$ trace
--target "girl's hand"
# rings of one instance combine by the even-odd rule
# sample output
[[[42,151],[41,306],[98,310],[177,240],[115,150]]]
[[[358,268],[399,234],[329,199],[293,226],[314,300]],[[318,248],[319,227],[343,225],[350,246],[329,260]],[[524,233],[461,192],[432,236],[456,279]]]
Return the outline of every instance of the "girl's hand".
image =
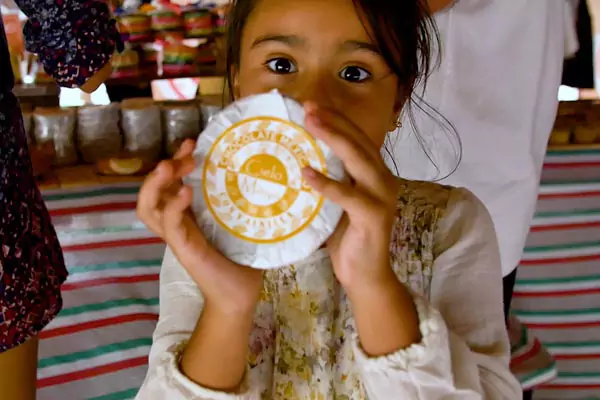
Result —
[[[314,136],[327,144],[342,161],[352,181],[346,183],[335,181],[309,168],[303,171],[305,180],[326,198],[340,205],[346,212],[336,231],[327,244],[337,278],[347,291],[365,285],[375,286],[386,285],[395,277],[389,262],[389,244],[395,215],[398,187],[398,181],[388,169],[381,158],[379,151],[366,135],[345,118],[333,112],[317,108],[310,103],[306,107],[306,127]]]
[[[113,71],[112,65],[112,61],[110,59],[106,65],[99,70],[82,85],[80,89],[85,92],[89,94],[94,92],[102,84],[109,78]]]
[[[184,142],[173,159],[161,162],[145,181],[139,193],[137,209],[138,216],[151,230],[165,241],[180,262],[197,284],[205,298],[206,306],[225,314],[253,313],[262,287],[262,272],[240,266],[228,260],[210,245],[200,230],[190,209],[192,198],[192,192],[190,188],[182,184],[182,178],[194,170],[194,162],[192,155],[195,145],[193,141],[188,140]]]

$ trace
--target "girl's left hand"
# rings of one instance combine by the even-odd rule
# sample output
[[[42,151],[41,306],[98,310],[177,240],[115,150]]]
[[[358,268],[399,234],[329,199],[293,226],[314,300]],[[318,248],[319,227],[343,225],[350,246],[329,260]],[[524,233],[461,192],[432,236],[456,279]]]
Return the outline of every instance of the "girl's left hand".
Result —
[[[388,284],[394,275],[389,262],[389,246],[395,215],[398,190],[398,180],[389,170],[382,159],[379,150],[364,133],[345,118],[331,111],[318,108],[312,104],[307,104],[305,108],[306,112],[306,127],[309,132],[328,145],[342,161],[350,178],[350,182],[337,182],[307,167],[303,172],[304,177],[309,184],[326,198],[342,207],[346,213],[336,231],[327,243],[336,277],[347,291],[365,285],[376,286]]]

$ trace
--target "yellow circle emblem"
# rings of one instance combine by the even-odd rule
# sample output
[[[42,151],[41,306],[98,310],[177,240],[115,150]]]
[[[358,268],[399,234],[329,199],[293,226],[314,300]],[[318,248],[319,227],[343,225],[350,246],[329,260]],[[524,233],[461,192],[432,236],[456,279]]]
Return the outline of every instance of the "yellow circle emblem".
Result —
[[[259,117],[244,120],[232,126],[217,138],[206,157],[203,170],[204,198],[209,210],[217,222],[226,230],[236,237],[255,243],[274,243],[289,239],[308,226],[320,212],[323,205],[323,198],[304,182],[301,174],[302,168],[309,166],[323,174],[327,173],[326,162],[321,150],[313,138],[301,127],[286,120]]]

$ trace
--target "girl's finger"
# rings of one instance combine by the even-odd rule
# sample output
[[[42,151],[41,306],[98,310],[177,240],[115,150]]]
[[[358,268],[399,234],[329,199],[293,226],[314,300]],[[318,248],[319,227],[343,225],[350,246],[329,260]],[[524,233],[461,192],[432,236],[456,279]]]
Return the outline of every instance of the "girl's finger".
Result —
[[[174,158],[166,162],[172,167],[173,173],[175,179],[180,179],[187,175],[193,171],[195,167],[195,161],[189,149],[183,147],[179,149],[182,151],[177,153]]]
[[[188,157],[192,155],[195,148],[195,141],[194,141],[190,139],[185,139],[173,157],[175,159],[182,159]]]
[[[180,181],[186,175],[193,171],[195,165],[192,157],[188,155],[184,158],[175,160],[167,160],[160,162],[153,172],[147,176],[141,189],[138,198],[138,211],[143,212],[150,210],[157,209],[159,205],[160,199],[164,191],[169,189],[174,184]]]
[[[386,184],[382,178],[383,173],[377,160],[372,157],[354,141],[335,130],[325,125],[316,117],[310,115],[307,119],[306,124],[307,128],[313,135],[327,144],[332,150],[342,161],[347,171],[360,187],[363,187],[374,195],[380,195],[385,192]]]
[[[364,200],[356,188],[354,188],[347,183],[344,183],[333,180],[316,171],[309,167],[303,169],[302,173],[304,178],[310,186],[321,194],[326,198],[342,207],[346,213],[352,216],[361,211],[364,206]]]
[[[170,161],[162,161],[152,173],[147,176],[138,194],[137,211],[138,217],[156,233],[162,236],[161,218],[162,212],[162,199],[164,192],[176,182],[174,175],[173,167]]]
[[[309,102],[305,104],[306,117],[314,116],[323,123],[321,124],[328,126],[335,131],[342,133],[356,143],[375,160],[380,160],[381,158],[380,150],[369,140],[367,135],[351,120],[344,115],[332,109],[324,108],[319,107],[313,103]]]
[[[192,192],[190,188],[186,186],[182,186],[177,194],[169,199],[165,204],[163,215],[163,227],[166,238],[169,238],[169,241],[176,241],[184,240],[187,234],[183,225],[183,221],[192,201]]]

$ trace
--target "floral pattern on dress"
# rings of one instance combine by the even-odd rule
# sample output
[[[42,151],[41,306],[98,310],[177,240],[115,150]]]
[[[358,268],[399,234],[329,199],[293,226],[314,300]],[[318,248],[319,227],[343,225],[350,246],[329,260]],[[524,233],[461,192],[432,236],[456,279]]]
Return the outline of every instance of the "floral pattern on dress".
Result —
[[[38,55],[41,62],[46,72],[56,80],[61,86],[70,87],[80,87],[107,63],[116,49],[122,51],[123,45],[115,21],[110,18],[110,11],[106,2],[101,0],[17,0],[19,7],[29,18],[24,29],[27,50]]]
[[[23,343],[32,336],[37,335],[46,324],[59,312],[62,305],[60,294],[60,286],[65,281],[67,274],[60,246],[47,209],[33,176],[18,101],[13,95],[0,93],[0,185],[0,353]]]
[[[36,335],[58,314],[62,305],[60,286],[65,281],[67,274],[59,243],[41,194],[33,176],[19,103],[11,92],[14,84],[7,42],[0,16],[0,353],[15,347]],[[25,27],[27,50],[37,53],[46,71],[63,86],[80,86],[105,65],[116,48],[122,47],[115,23],[111,20],[107,3],[101,0],[17,0],[18,4],[29,19]]]
[[[354,357],[353,337],[356,330],[348,299],[336,279],[327,252],[322,250],[301,264],[266,272],[262,297],[256,312],[253,331],[250,338],[249,372],[248,379],[250,387],[260,388],[262,400],[366,400],[366,395]],[[398,202],[397,215],[390,248],[390,260],[398,278],[417,294],[429,299],[430,284],[434,259],[434,235],[438,222],[442,219],[450,194],[450,188],[428,183],[403,181]]]

